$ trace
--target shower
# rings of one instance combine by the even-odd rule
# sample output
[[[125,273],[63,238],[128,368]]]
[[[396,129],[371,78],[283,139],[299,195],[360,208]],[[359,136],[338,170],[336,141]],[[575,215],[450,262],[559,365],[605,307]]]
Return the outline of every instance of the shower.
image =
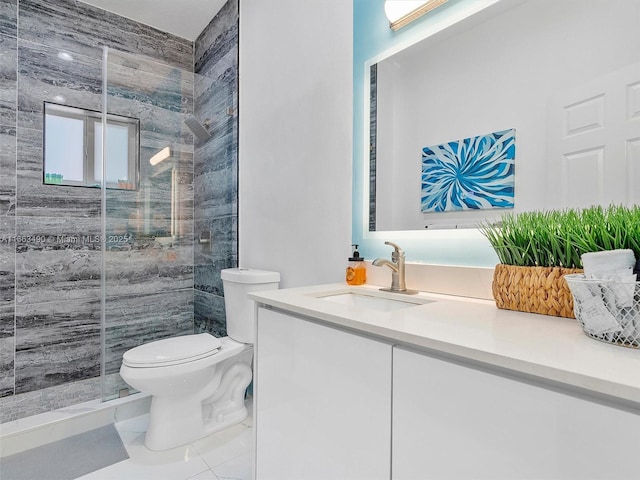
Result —
[[[211,133],[209,132],[207,128],[210,124],[210,121],[206,118],[204,122],[200,122],[195,116],[190,114],[186,118],[184,121],[185,124],[198,139],[201,143],[211,137]]]

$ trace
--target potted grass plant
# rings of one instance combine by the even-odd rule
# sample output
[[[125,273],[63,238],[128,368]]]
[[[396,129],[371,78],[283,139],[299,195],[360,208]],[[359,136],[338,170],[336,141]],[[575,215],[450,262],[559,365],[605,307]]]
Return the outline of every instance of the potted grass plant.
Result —
[[[573,298],[563,277],[567,274],[582,272],[581,254],[588,252],[619,249],[631,249],[640,259],[640,207],[610,206],[606,208],[595,206],[580,210],[575,209],[511,213],[503,215],[500,222],[482,224],[479,229],[492,245],[500,261],[495,270],[492,287],[494,299],[499,308],[573,318]]]

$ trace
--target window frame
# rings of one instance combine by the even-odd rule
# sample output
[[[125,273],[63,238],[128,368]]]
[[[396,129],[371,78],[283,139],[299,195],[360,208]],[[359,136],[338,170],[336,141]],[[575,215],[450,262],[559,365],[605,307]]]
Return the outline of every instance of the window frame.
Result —
[[[49,102],[44,102],[43,115],[43,158],[42,181],[44,185],[79,186],[97,188],[101,188],[101,182],[96,180],[94,165],[96,161],[95,152],[96,139],[95,134],[95,125],[102,123],[102,112],[83,108]],[[46,135],[47,115],[83,121],[83,153],[82,170],[83,181],[63,179],[61,183],[46,182]],[[107,128],[111,125],[126,127],[128,131],[128,141],[127,148],[128,156],[127,171],[128,175],[126,187],[122,187],[118,182],[106,182],[106,188],[115,189],[139,190],[140,154],[140,120],[136,118],[112,114],[107,114]]]

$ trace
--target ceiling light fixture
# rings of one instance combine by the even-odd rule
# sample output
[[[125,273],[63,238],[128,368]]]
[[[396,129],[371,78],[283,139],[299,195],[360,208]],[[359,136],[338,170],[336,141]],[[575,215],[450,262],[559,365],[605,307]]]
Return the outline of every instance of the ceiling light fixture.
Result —
[[[386,0],[384,5],[385,13],[390,23],[390,28],[395,31],[407,25],[421,16],[442,5],[449,0],[429,0],[425,1],[417,0]]]

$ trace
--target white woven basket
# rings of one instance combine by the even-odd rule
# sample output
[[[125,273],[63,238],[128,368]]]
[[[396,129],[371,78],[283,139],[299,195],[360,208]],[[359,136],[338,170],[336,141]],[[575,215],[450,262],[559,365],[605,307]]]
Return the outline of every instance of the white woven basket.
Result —
[[[571,274],[564,277],[572,293],[575,317],[587,336],[605,342],[628,347],[636,348],[640,347],[640,282],[627,282],[586,279],[583,274]]]

